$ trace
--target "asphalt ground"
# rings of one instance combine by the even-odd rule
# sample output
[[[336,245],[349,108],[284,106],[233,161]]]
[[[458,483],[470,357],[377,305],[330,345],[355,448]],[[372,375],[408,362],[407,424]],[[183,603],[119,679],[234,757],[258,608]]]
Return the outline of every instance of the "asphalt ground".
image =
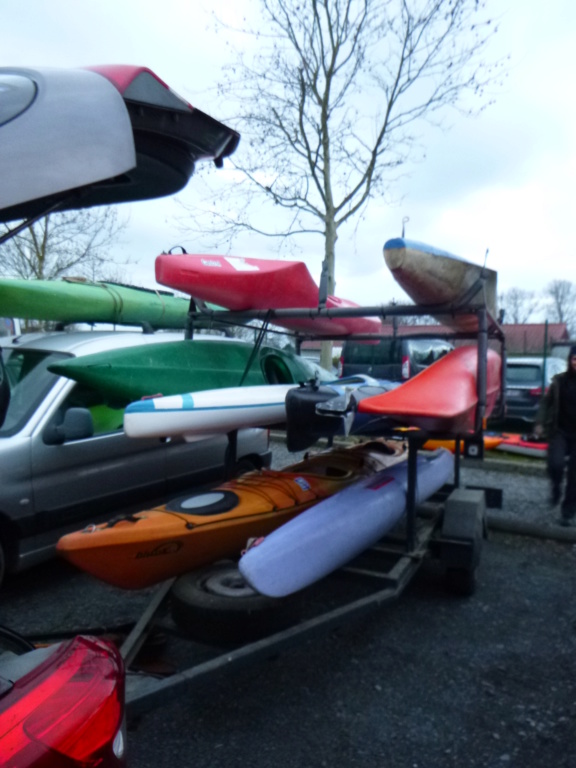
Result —
[[[197,768],[280,768],[333,766],[337,768],[442,768],[449,766],[536,768],[576,767],[576,549],[574,542],[491,531],[484,545],[475,596],[464,599],[447,594],[441,572],[433,562],[424,566],[400,598],[352,622],[344,618],[339,626],[283,652],[266,654],[244,667],[205,680],[130,722],[128,764],[140,768],[190,766]],[[70,630],[117,628],[132,624],[146,607],[153,591],[126,592],[104,585],[57,560],[10,579],[1,590],[1,622],[34,637]],[[541,469],[532,463],[527,470],[504,471],[486,463],[482,469],[463,468],[463,482],[502,488],[503,508],[489,511],[494,518],[538,522],[554,533],[556,512],[548,507],[548,485]],[[175,645],[169,639],[158,656],[159,669],[187,662],[186,654],[199,651],[195,644]],[[324,583],[322,597],[328,604],[340,600],[345,586],[337,579]],[[286,464],[279,449],[278,462]]]

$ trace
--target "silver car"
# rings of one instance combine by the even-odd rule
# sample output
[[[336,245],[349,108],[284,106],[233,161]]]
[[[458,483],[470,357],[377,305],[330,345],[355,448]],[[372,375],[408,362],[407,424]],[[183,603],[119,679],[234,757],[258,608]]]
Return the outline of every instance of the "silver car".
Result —
[[[70,356],[77,356],[137,345],[182,340],[182,333],[94,332],[76,331],[21,336],[2,343],[3,355],[11,391],[10,403],[0,433],[0,582],[6,571],[17,571],[53,556],[55,542],[63,533],[83,527],[87,523],[109,519],[117,513],[143,508],[199,483],[213,482],[223,477],[228,437],[220,436],[189,443],[179,439],[130,439],[122,432],[123,411],[108,408],[96,391],[49,372],[48,365]],[[239,432],[236,458],[243,468],[269,466],[271,458],[267,430],[247,429]],[[65,414],[72,408],[72,419],[66,419]]]
[[[553,376],[566,370],[567,366],[566,360],[555,357],[549,357],[545,359],[541,357],[509,357],[506,364],[506,418],[531,422],[535,420],[541,398],[551,381]]]

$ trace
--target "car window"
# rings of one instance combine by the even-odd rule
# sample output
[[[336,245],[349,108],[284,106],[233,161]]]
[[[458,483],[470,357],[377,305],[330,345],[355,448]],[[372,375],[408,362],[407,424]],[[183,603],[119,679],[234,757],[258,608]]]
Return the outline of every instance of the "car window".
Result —
[[[123,420],[124,408],[113,408],[109,406],[102,395],[98,391],[84,385],[76,384],[67,397],[59,410],[63,417],[64,412],[70,408],[85,408],[89,410],[92,416],[94,431],[94,435],[105,434],[118,431],[123,428]]]
[[[25,349],[5,349],[4,354],[7,376],[10,388],[10,402],[4,423],[0,431],[0,437],[7,437],[19,431],[33,414],[40,403],[59,377],[47,370],[48,366],[68,357],[64,354]]]
[[[508,364],[506,371],[506,383],[509,385],[532,385],[537,386],[542,383],[542,369],[540,365],[536,364],[524,364],[518,365]]]
[[[346,363],[352,365],[383,365],[398,362],[400,357],[399,350],[400,349],[399,342],[395,339],[382,339],[376,343],[367,341],[361,342],[346,342],[344,350],[344,355]]]

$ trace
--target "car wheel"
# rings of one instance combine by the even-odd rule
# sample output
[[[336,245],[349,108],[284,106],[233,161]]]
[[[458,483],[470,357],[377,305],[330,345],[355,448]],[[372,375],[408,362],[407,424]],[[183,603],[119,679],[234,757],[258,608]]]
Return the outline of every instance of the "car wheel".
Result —
[[[255,640],[282,629],[294,622],[294,605],[291,600],[270,598],[259,594],[246,583],[233,561],[222,561],[179,577],[171,589],[171,611],[174,622],[192,638],[200,642],[228,647]]]

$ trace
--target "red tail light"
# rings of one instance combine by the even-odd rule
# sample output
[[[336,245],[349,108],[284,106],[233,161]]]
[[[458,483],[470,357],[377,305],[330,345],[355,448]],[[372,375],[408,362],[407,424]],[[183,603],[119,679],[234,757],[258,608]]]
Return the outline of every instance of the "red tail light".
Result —
[[[529,390],[530,395],[536,397],[540,397],[542,394],[542,389],[541,387],[537,387]]]
[[[71,641],[63,644],[40,665],[15,682],[13,689],[0,702],[0,746],[1,764],[5,768],[98,768],[122,765],[123,748],[118,746],[118,735],[122,727],[124,704],[124,677],[122,660],[117,650],[102,641],[88,637],[77,637]]]
[[[408,355],[404,355],[402,358],[402,366],[401,371],[403,380],[406,380],[410,378],[410,359]]]

